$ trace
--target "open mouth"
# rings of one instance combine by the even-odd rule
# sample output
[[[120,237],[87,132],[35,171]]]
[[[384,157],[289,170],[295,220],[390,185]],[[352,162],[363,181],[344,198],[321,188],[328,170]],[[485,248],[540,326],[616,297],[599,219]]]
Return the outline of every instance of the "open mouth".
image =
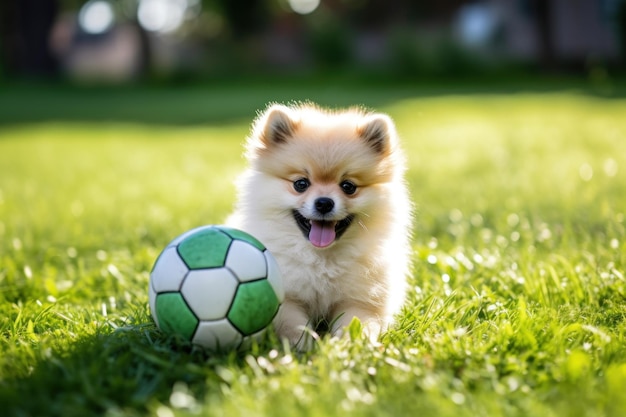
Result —
[[[343,235],[354,219],[354,215],[350,215],[343,219],[338,221],[324,220],[316,220],[308,219],[301,214],[298,210],[293,210],[293,216],[298,226],[306,238],[315,246],[321,248],[327,247]]]

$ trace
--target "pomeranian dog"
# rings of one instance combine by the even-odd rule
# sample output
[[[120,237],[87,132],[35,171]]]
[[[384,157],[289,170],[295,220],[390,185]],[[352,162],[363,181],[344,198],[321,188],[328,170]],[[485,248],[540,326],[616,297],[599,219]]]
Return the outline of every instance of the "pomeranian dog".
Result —
[[[270,105],[254,122],[247,143],[248,168],[238,180],[238,200],[227,224],[245,231],[262,241],[275,257],[282,273],[286,296],[274,322],[277,333],[299,350],[310,349],[316,325],[324,321],[332,335],[339,336],[355,316],[361,321],[363,330],[372,341],[376,341],[381,331],[385,330],[404,301],[406,279],[409,269],[412,208],[404,178],[405,162],[393,122],[387,115],[367,112],[358,108],[336,111],[326,110],[309,103],[288,106]]]

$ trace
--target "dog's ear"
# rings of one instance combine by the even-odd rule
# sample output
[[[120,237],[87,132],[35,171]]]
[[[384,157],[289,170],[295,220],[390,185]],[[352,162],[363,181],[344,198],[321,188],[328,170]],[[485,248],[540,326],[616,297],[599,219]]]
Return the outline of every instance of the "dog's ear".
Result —
[[[373,150],[382,155],[387,155],[392,151],[392,147],[395,136],[395,129],[392,120],[387,116],[383,114],[374,114],[366,116],[363,122],[361,122],[357,128],[357,133]]]
[[[260,123],[262,125],[259,137],[267,149],[275,145],[287,142],[294,133],[299,125],[299,121],[297,117],[291,109],[282,105],[271,105],[265,112],[261,118]]]

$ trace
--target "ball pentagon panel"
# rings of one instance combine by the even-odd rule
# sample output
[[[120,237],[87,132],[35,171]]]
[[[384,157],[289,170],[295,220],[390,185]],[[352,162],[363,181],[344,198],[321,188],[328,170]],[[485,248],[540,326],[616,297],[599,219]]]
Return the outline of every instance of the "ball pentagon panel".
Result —
[[[258,332],[270,324],[278,310],[280,303],[273,289],[267,280],[265,279],[240,284],[231,307],[228,314],[228,319],[246,336]]]
[[[179,291],[185,276],[189,270],[178,254],[176,248],[172,247],[164,250],[155,263],[150,278],[152,287],[157,293],[166,292]]]
[[[226,319],[214,321],[201,321],[198,326],[191,342],[204,346],[212,350],[226,350],[238,347],[242,343],[243,337],[237,329]]]
[[[230,247],[225,265],[232,270],[239,281],[244,282],[265,278],[267,275],[267,267],[265,257],[261,251],[254,246],[244,241],[235,240]]]
[[[173,292],[171,293],[161,293],[156,296],[155,309],[158,319],[157,326],[166,333],[182,335],[185,339],[190,340],[194,333],[199,321],[193,313],[179,292]]]
[[[217,227],[210,227],[208,228],[203,228],[187,236],[177,247],[179,255],[190,269],[195,269],[214,268],[223,266],[228,252],[228,249],[232,241],[231,237],[224,233]]]
[[[202,320],[217,320],[225,317],[228,311],[238,286],[238,281],[227,268],[193,270],[189,272],[182,287],[181,291],[185,299],[195,314]]]

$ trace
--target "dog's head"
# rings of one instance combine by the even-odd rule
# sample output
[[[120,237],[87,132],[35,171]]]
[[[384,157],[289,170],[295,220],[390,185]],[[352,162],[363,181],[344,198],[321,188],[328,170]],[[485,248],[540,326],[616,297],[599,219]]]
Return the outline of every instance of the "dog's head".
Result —
[[[312,105],[303,105],[292,107],[272,105],[255,121],[248,145],[248,156],[253,169],[273,178],[279,184],[278,189],[268,190],[263,198],[275,199],[271,203],[289,216],[290,220],[315,247],[324,248],[333,244],[346,233],[355,228],[366,228],[367,218],[374,215],[382,197],[381,188],[395,180],[402,162],[396,152],[397,140],[393,123],[387,115],[368,113],[356,108],[338,112],[326,111]]]

